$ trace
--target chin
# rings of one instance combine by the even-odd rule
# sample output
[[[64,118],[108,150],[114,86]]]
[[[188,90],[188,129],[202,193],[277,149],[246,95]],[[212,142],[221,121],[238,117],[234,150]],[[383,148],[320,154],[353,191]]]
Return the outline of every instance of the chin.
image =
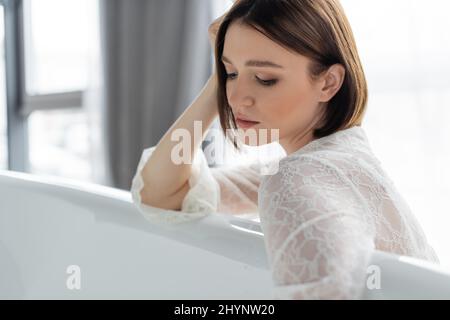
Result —
[[[279,134],[277,134],[278,130],[274,129],[260,128],[246,128],[248,129],[239,128],[237,131],[237,136],[239,141],[244,145],[254,147],[267,145],[279,141]]]

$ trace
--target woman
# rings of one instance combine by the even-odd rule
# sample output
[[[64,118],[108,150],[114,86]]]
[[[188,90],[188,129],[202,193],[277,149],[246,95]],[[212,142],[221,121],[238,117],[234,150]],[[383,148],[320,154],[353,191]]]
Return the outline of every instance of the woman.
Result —
[[[216,70],[194,102],[169,130],[156,147],[145,150],[133,181],[132,191],[134,202],[151,221],[179,222],[196,219],[215,211],[235,213],[258,212],[264,234],[265,242],[273,277],[275,297],[285,299],[359,299],[364,290],[366,269],[374,249],[438,262],[438,258],[426,238],[419,224],[372,152],[367,138],[361,126],[368,99],[367,84],[350,25],[338,0],[240,0],[234,4],[227,14],[210,27],[211,40],[215,48]],[[199,146],[206,133],[194,139],[190,150],[195,164],[176,165],[169,159],[176,144],[169,138],[176,129],[186,129],[193,135],[195,119],[202,121],[203,127],[209,127],[218,113],[223,131],[234,129],[251,130],[278,129],[278,141],[286,152],[274,174],[264,176],[260,174],[258,164],[230,169],[209,169]]]

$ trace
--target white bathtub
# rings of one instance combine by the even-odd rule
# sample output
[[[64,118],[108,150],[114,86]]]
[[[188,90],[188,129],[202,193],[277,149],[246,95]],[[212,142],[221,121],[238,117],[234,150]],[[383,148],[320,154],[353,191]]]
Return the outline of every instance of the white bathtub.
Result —
[[[199,221],[166,228],[155,226],[142,217],[132,203],[129,192],[91,184],[87,184],[56,178],[44,177],[8,171],[0,171],[0,299],[271,299],[271,280],[266,258],[263,237],[259,223],[223,214],[213,214]],[[450,298],[450,273],[431,264],[408,258],[376,252],[371,262],[381,269],[381,289],[366,290],[365,299],[384,299]],[[80,288],[72,288],[74,276],[78,277]]]

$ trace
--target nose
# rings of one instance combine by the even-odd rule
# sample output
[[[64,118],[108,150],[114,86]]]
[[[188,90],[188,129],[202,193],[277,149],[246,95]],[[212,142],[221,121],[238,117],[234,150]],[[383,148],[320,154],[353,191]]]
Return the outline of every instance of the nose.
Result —
[[[254,105],[254,99],[251,93],[251,89],[243,81],[239,81],[239,79],[237,79],[228,85],[227,91],[228,97],[228,101],[234,113],[240,109],[244,109],[253,105]]]

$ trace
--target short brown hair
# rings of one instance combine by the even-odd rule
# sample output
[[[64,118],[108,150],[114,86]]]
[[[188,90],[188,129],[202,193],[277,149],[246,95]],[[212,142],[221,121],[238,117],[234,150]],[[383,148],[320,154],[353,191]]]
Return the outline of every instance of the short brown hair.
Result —
[[[351,27],[339,0],[237,0],[224,18],[218,31],[215,46],[215,57],[218,82],[217,100],[221,126],[224,133],[229,129],[237,129],[235,120],[227,99],[226,88],[227,74],[222,59],[226,32],[233,21],[238,20],[260,32],[278,44],[290,50],[310,58],[312,62],[309,67],[310,79],[315,79],[334,64],[340,64],[345,67],[345,79],[340,89],[327,105],[321,127],[314,129],[313,134],[315,138],[325,137],[338,131],[356,126],[361,126],[368,99],[368,90],[366,80]],[[232,143],[237,148],[236,142]]]

